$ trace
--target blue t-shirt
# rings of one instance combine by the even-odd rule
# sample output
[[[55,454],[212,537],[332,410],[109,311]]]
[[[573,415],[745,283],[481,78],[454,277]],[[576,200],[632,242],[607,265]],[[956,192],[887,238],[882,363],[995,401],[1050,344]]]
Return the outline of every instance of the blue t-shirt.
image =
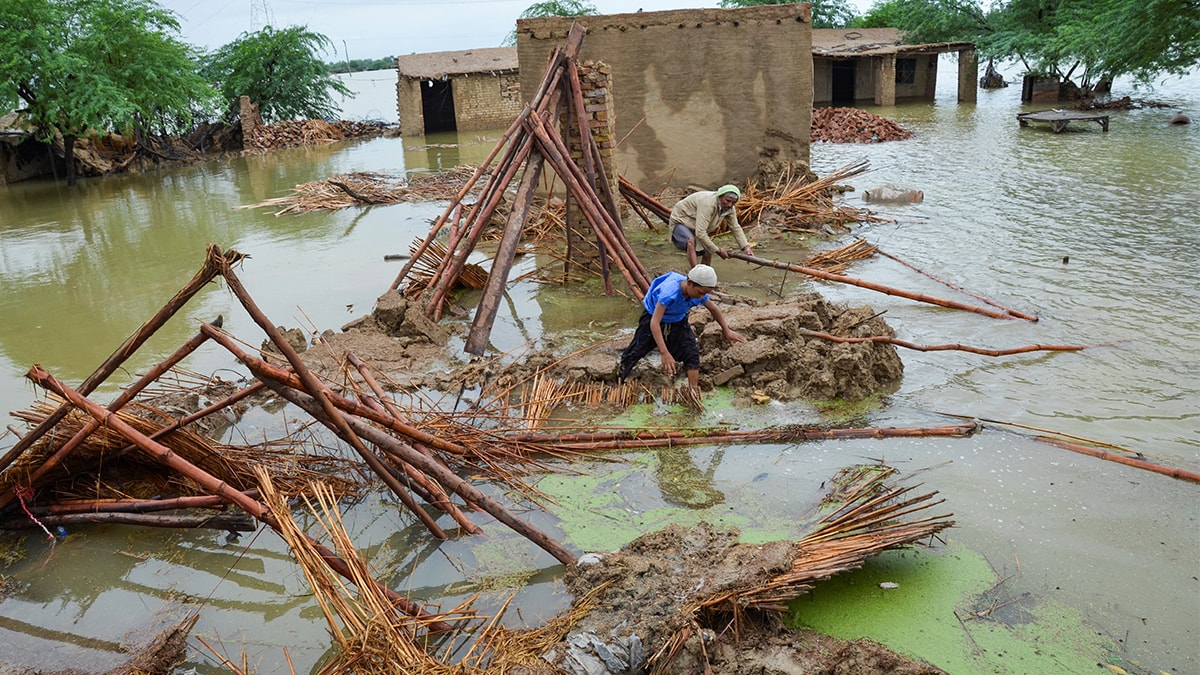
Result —
[[[662,323],[674,323],[684,320],[691,308],[704,304],[708,299],[708,294],[692,299],[687,298],[683,293],[681,286],[682,282],[688,278],[679,272],[669,272],[654,279],[651,283],[644,297],[643,306],[647,312],[653,314],[658,304],[664,305],[665,311],[662,319]]]

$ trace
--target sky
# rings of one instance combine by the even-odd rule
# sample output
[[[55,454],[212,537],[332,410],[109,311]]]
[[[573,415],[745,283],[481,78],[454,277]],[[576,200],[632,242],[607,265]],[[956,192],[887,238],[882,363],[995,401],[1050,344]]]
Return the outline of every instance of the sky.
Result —
[[[242,34],[270,25],[279,28],[301,25],[328,37],[338,52],[319,55],[325,61],[377,58],[415,53],[497,47],[515,27],[515,20],[534,0],[158,0],[160,5],[175,12],[180,18],[180,39],[184,42],[209,51],[235,40]],[[603,14],[719,6],[719,0],[588,0]],[[850,0],[860,13],[871,3],[865,0]]]

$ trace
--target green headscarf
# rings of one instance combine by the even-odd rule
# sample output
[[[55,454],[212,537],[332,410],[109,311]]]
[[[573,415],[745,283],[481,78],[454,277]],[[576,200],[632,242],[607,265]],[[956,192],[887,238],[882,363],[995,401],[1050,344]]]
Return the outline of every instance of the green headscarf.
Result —
[[[716,195],[719,199],[723,195],[728,194],[732,194],[735,198],[740,200],[741,194],[739,188],[732,184],[728,184],[721,187],[717,190]]]

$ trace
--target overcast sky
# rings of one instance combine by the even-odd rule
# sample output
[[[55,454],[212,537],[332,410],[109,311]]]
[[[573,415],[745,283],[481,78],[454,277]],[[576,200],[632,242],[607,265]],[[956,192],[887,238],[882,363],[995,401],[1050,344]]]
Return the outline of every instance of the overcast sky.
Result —
[[[265,25],[281,28],[300,25],[329,37],[338,52],[320,55],[326,62],[349,58],[377,58],[394,55],[500,46],[505,37],[515,26],[515,19],[535,0],[158,0],[159,4],[177,13],[180,18],[182,41],[207,50],[213,50]],[[602,14],[613,14],[630,12],[718,6],[720,0],[589,0]],[[860,12],[871,3],[866,0],[851,0],[851,6],[860,6]]]

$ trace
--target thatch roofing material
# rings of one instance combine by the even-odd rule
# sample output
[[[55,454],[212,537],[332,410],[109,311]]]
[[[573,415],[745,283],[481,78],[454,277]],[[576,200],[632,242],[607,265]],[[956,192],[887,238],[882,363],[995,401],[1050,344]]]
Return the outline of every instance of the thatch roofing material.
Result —
[[[474,49],[463,51],[450,51],[415,54],[397,57],[397,68],[399,76],[411,79],[438,80],[457,75],[470,74],[494,74],[502,72],[514,72],[518,70],[517,48],[512,47]]]

